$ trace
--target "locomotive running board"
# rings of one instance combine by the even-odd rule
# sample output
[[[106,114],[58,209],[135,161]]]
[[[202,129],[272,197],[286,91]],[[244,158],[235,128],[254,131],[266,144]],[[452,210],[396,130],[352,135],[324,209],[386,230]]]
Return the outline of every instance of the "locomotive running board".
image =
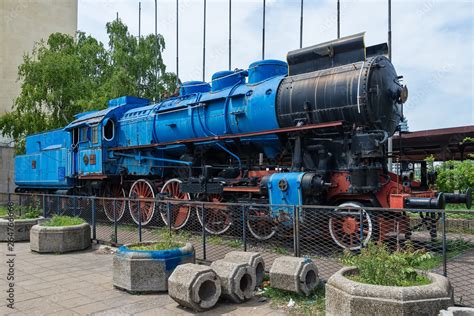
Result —
[[[257,132],[236,134],[216,136],[197,138],[188,139],[169,142],[165,142],[147,145],[117,147],[109,149],[112,151],[119,151],[139,149],[143,149],[166,146],[171,145],[191,143],[196,143],[212,141],[216,141],[230,139],[250,137],[283,133],[296,132],[317,129],[342,126],[344,122],[340,121],[336,121],[332,122],[306,125],[295,127],[290,127],[264,131]]]

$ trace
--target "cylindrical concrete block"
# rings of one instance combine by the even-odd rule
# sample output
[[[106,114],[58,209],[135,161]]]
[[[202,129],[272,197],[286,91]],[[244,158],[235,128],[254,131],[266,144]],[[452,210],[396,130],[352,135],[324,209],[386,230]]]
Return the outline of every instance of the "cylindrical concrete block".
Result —
[[[218,300],[221,294],[221,289],[220,280],[216,273],[209,267],[201,265],[188,263],[177,266],[168,279],[168,295],[179,304],[195,311],[203,311],[213,307]]]
[[[317,287],[318,283],[319,283],[318,270],[316,266],[310,258],[301,258],[286,256],[275,259],[270,271],[270,283],[271,287],[283,290],[309,295],[312,290]]]
[[[249,299],[254,296],[254,291],[256,282],[255,269],[245,263],[238,263],[221,260],[216,260],[211,264],[211,268],[214,270],[221,280],[222,293],[221,296],[234,302],[239,303]]]
[[[256,279],[256,286],[261,286],[265,275],[265,265],[264,260],[260,253],[254,252],[232,251],[225,255],[224,260],[227,261],[239,263],[248,263],[251,267],[255,269]]]

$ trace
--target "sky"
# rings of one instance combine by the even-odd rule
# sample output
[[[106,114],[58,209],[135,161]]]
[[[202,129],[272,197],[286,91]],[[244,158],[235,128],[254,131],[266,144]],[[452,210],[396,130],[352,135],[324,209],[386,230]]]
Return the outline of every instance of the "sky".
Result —
[[[403,75],[403,83],[408,86],[409,98],[403,107],[411,131],[449,127],[474,124],[474,0],[392,0],[392,60],[399,75]],[[250,63],[262,59],[262,0],[232,0],[232,68],[247,68]],[[182,81],[202,80],[203,10],[203,0],[179,0],[179,75]],[[266,25],[265,58],[285,60],[287,52],[299,48],[300,0],[266,0]],[[366,46],[387,42],[387,0],[341,0],[341,36],[365,32]],[[138,0],[78,0],[78,29],[92,35],[106,44],[108,40],[104,24],[116,18],[117,11],[121,20],[127,24],[131,33],[138,35]],[[228,0],[207,0],[206,65],[206,80],[209,81],[213,73],[228,68]],[[337,23],[336,0],[304,0],[303,46],[309,46],[337,38]],[[164,36],[167,45],[163,56],[168,71],[176,72],[176,0],[158,0],[158,32]],[[146,34],[154,32],[154,0],[141,0],[142,12],[141,33]]]

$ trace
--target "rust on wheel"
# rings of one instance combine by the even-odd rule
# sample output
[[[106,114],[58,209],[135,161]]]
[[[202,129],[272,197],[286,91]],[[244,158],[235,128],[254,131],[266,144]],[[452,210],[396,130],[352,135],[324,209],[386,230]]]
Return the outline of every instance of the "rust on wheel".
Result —
[[[341,248],[351,250],[359,250],[362,245],[366,245],[373,235],[373,225],[371,215],[364,210],[354,209],[343,210],[345,209],[335,210],[335,214],[331,216],[329,220],[329,228],[330,234],[334,242]],[[342,208],[360,208],[364,206],[356,202],[346,202],[338,206]],[[362,221],[362,227],[361,224],[361,219]]]
[[[204,206],[205,216],[205,228],[207,232],[211,234],[218,235],[225,233],[232,225],[232,218],[231,213],[228,206],[222,203],[223,199],[222,195],[218,194],[211,194],[206,197],[207,202],[212,202],[212,204],[207,204]],[[201,226],[203,226],[202,213],[202,208],[196,208],[196,213]]]
[[[126,203],[125,199],[126,197],[126,193],[124,189],[119,185],[113,185],[111,189],[104,193],[104,197],[108,199],[101,199],[100,201],[102,205],[104,211],[107,218],[112,222],[121,220],[125,212],[126,207]]]
[[[129,198],[129,208],[131,216],[135,223],[139,224],[141,220],[142,225],[148,224],[151,220],[154,214],[155,208],[155,192],[153,186],[149,181],[142,179],[135,181],[130,189]]]
[[[161,190],[161,194],[167,199],[172,200],[165,204],[161,204],[160,209],[160,213],[162,218],[164,222],[167,226],[169,225],[168,214],[168,204],[170,208],[169,212],[172,219],[171,222],[171,228],[175,230],[180,229],[185,226],[189,219],[191,211],[190,205],[181,201],[189,201],[190,197],[189,193],[183,193],[181,190],[181,185],[182,181],[178,179],[169,179],[163,186]]]
[[[253,207],[249,209],[247,216],[247,226],[252,236],[259,240],[267,240],[271,238],[275,235],[276,231],[276,224],[270,208],[266,207]]]

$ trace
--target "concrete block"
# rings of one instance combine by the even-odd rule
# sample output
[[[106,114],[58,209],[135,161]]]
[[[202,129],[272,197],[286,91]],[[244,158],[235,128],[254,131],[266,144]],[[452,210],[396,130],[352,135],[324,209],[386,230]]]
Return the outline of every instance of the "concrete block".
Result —
[[[344,276],[358,272],[356,267],[345,267],[337,272],[329,278],[326,284],[326,315],[351,315],[356,316],[361,315],[382,315],[386,316],[405,315],[438,315],[439,311],[453,305],[453,290],[448,279],[440,275],[432,273],[426,273],[427,278],[431,280],[431,284],[419,286],[398,287],[394,286],[383,286],[360,283],[350,280]]]
[[[439,316],[474,316],[474,308],[464,307],[459,307],[455,306],[457,307],[450,307],[446,310],[441,310],[439,314]]]
[[[193,245],[189,243],[180,248],[165,250],[152,251],[142,250],[131,250],[127,247],[134,245],[146,245],[153,242],[144,242],[136,244],[128,244],[120,247],[113,257],[113,284],[114,286],[130,292],[153,292],[166,291],[168,288],[168,279],[171,274],[178,265],[188,263],[194,263],[195,259],[195,253]]]
[[[256,286],[261,286],[265,275],[265,265],[264,260],[260,253],[256,252],[232,251],[225,255],[224,260],[227,261],[239,263],[246,263],[255,269],[256,279]]]
[[[61,253],[86,249],[91,246],[91,229],[89,224],[85,223],[79,225],[59,227],[53,227],[36,225],[31,228],[30,233],[30,250],[41,253]]]
[[[211,265],[211,267],[219,277],[221,281],[221,288],[222,292],[221,296],[234,302],[239,303],[249,299],[253,297],[256,283],[255,269],[245,263],[238,263],[221,260],[216,260]]]
[[[30,241],[30,231],[32,227],[38,223],[38,219],[16,219],[10,222],[8,218],[0,218],[0,241]]]
[[[318,270],[315,264],[308,258],[300,258],[288,256],[283,256],[275,259],[270,270],[270,283],[271,287],[292,292],[303,294],[307,296],[315,288],[316,288],[319,282]]]
[[[196,264],[187,263],[178,266],[169,277],[168,282],[168,293],[171,298],[181,305],[189,308],[197,312],[206,310],[212,308],[217,302],[221,294],[221,285],[219,277],[217,275],[210,267]]]

